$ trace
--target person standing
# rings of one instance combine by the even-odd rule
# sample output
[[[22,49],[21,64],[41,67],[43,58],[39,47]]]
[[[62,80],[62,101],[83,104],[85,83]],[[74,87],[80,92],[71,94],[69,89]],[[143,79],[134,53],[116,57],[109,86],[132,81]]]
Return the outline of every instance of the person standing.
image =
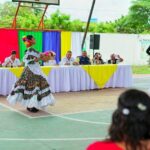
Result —
[[[33,36],[32,35],[28,35],[23,38],[23,42],[24,42],[27,48],[24,59],[25,67],[23,72],[19,80],[16,82],[14,87],[7,99],[10,104],[15,104],[16,102],[20,102],[22,105],[26,107],[28,111],[35,113],[39,111],[39,109],[41,109],[49,105],[53,105],[55,101],[50,89],[50,87],[47,81],[46,77],[42,72],[38,61],[40,60],[40,53],[37,51],[32,47],[35,43],[35,40]]]

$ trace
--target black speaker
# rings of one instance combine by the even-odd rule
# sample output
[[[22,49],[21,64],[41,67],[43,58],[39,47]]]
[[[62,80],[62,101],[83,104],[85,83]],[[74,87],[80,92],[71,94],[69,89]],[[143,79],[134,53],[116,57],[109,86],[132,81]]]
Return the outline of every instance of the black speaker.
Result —
[[[90,35],[90,49],[99,49],[100,43],[100,35],[98,34],[92,34],[94,35]]]

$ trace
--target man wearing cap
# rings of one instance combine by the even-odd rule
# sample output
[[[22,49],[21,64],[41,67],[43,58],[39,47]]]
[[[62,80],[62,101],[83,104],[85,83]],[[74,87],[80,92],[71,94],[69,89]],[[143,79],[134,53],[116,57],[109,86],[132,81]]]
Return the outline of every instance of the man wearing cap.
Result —
[[[17,58],[16,57],[16,51],[13,50],[11,53],[11,56],[6,58],[5,59],[4,63],[1,65],[4,67],[17,67],[21,66],[21,63],[19,59]]]

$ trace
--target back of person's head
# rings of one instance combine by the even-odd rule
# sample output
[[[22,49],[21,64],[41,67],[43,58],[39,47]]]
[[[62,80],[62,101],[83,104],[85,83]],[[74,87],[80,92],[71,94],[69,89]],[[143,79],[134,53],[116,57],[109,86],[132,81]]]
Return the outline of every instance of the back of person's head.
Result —
[[[150,140],[150,98],[145,92],[134,89],[130,89],[121,94],[118,100],[118,106],[114,113],[113,112],[112,123],[109,130],[109,132],[110,140],[116,142],[125,142],[127,150],[130,148],[130,150],[145,150],[147,149],[142,147],[141,141],[143,141]]]

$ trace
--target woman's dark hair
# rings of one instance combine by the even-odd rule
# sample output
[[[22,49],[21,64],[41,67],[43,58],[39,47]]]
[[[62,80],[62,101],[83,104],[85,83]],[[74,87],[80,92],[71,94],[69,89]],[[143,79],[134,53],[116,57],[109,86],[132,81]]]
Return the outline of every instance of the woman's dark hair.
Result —
[[[126,148],[128,150],[128,149],[133,150],[146,150],[146,146],[145,148],[141,143],[141,141],[148,140],[150,139],[150,98],[145,92],[134,89],[130,89],[121,94],[118,100],[118,106],[116,110],[114,112],[112,118],[112,122],[109,131],[110,140],[114,142],[125,142]]]
[[[101,54],[97,52],[94,54],[94,58],[96,58],[96,54],[97,56],[99,54],[101,57]],[[98,60],[101,60],[103,58],[99,57],[98,56]]]
[[[11,53],[11,55],[16,54],[17,53],[14,49]]]
[[[32,40],[32,38],[35,38],[31,35],[27,35],[26,37],[28,40]]]
[[[23,43],[24,42],[31,40],[33,39],[31,38],[35,38],[31,35],[26,35],[28,36],[23,36],[22,41],[23,39]]]

